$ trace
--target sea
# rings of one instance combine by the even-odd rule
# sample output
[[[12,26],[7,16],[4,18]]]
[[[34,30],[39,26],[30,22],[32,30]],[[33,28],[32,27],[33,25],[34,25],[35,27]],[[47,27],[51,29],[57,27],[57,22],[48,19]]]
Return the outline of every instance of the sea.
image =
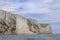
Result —
[[[14,35],[0,35],[0,40],[60,40],[60,34],[30,34],[32,35],[28,34],[18,34]]]

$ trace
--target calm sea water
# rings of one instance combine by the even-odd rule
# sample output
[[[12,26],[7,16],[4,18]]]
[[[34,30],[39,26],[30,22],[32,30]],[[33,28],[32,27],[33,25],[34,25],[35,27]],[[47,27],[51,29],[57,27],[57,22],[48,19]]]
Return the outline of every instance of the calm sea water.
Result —
[[[0,40],[60,40],[60,34],[50,34],[48,35],[49,34],[44,34],[40,35],[42,34],[38,35],[27,35],[21,34],[19,35],[0,35]]]

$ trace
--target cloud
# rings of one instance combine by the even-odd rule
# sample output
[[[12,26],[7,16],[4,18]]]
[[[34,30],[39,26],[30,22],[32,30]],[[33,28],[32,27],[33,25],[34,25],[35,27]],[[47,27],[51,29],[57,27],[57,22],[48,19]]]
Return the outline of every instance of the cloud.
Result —
[[[45,1],[40,2],[39,0],[35,0],[35,1],[28,1],[28,2],[25,2],[23,4],[25,10],[22,10],[21,13],[39,13],[40,14],[40,13],[47,13],[51,11],[48,8],[49,7],[49,4],[47,4]],[[37,2],[36,2],[37,1]],[[48,2],[49,2],[49,1]]]
[[[6,1],[2,0],[0,2],[1,3],[0,6],[1,4],[1,9],[9,11],[15,12],[15,11],[18,13],[45,13],[50,12],[48,8],[47,8],[48,6],[49,5],[45,3],[47,2],[51,2],[46,0],[47,1],[43,1],[40,3],[41,0],[16,0],[18,1],[14,0],[4,0]],[[21,7],[24,9],[22,10],[18,9]],[[16,10],[21,10],[19,11]],[[2,5],[3,5],[3,6],[2,7]],[[47,7],[46,8],[46,6],[47,6]]]
[[[3,1],[5,0],[0,0],[0,9],[3,10],[9,11],[12,12],[16,12],[14,11],[18,12],[15,10],[22,6],[22,3],[15,2],[11,0],[7,0]],[[20,5],[20,6],[19,7],[19,5]]]
[[[53,0],[1,0],[0,3],[0,9],[1,9],[14,12],[19,13],[24,13],[22,14],[31,13],[35,13],[33,14],[37,13],[39,14],[43,13],[47,14],[50,13],[51,14],[55,12],[55,11],[59,12],[60,8],[60,4],[59,1]],[[59,9],[59,10],[58,11],[58,9]]]

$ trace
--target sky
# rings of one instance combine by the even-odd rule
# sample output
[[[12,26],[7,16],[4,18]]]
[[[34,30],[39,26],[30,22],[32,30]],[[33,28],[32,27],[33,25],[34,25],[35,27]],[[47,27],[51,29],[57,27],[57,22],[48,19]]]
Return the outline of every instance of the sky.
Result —
[[[15,14],[21,15],[27,18],[31,18],[35,19],[40,23],[46,23],[51,24],[52,29],[53,33],[58,34],[60,34],[60,0],[0,0],[0,8],[1,10],[5,10],[11,12]]]

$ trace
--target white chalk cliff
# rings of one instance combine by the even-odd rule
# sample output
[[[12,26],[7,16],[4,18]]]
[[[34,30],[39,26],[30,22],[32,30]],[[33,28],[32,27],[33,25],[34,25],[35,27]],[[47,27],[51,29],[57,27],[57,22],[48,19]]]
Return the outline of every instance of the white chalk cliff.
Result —
[[[3,11],[5,10],[0,10],[0,34],[51,34],[52,33],[51,26],[48,24],[49,25],[45,24],[40,24],[42,23],[39,24],[36,20],[32,19],[28,19],[19,15],[15,14],[10,13],[12,12]]]

